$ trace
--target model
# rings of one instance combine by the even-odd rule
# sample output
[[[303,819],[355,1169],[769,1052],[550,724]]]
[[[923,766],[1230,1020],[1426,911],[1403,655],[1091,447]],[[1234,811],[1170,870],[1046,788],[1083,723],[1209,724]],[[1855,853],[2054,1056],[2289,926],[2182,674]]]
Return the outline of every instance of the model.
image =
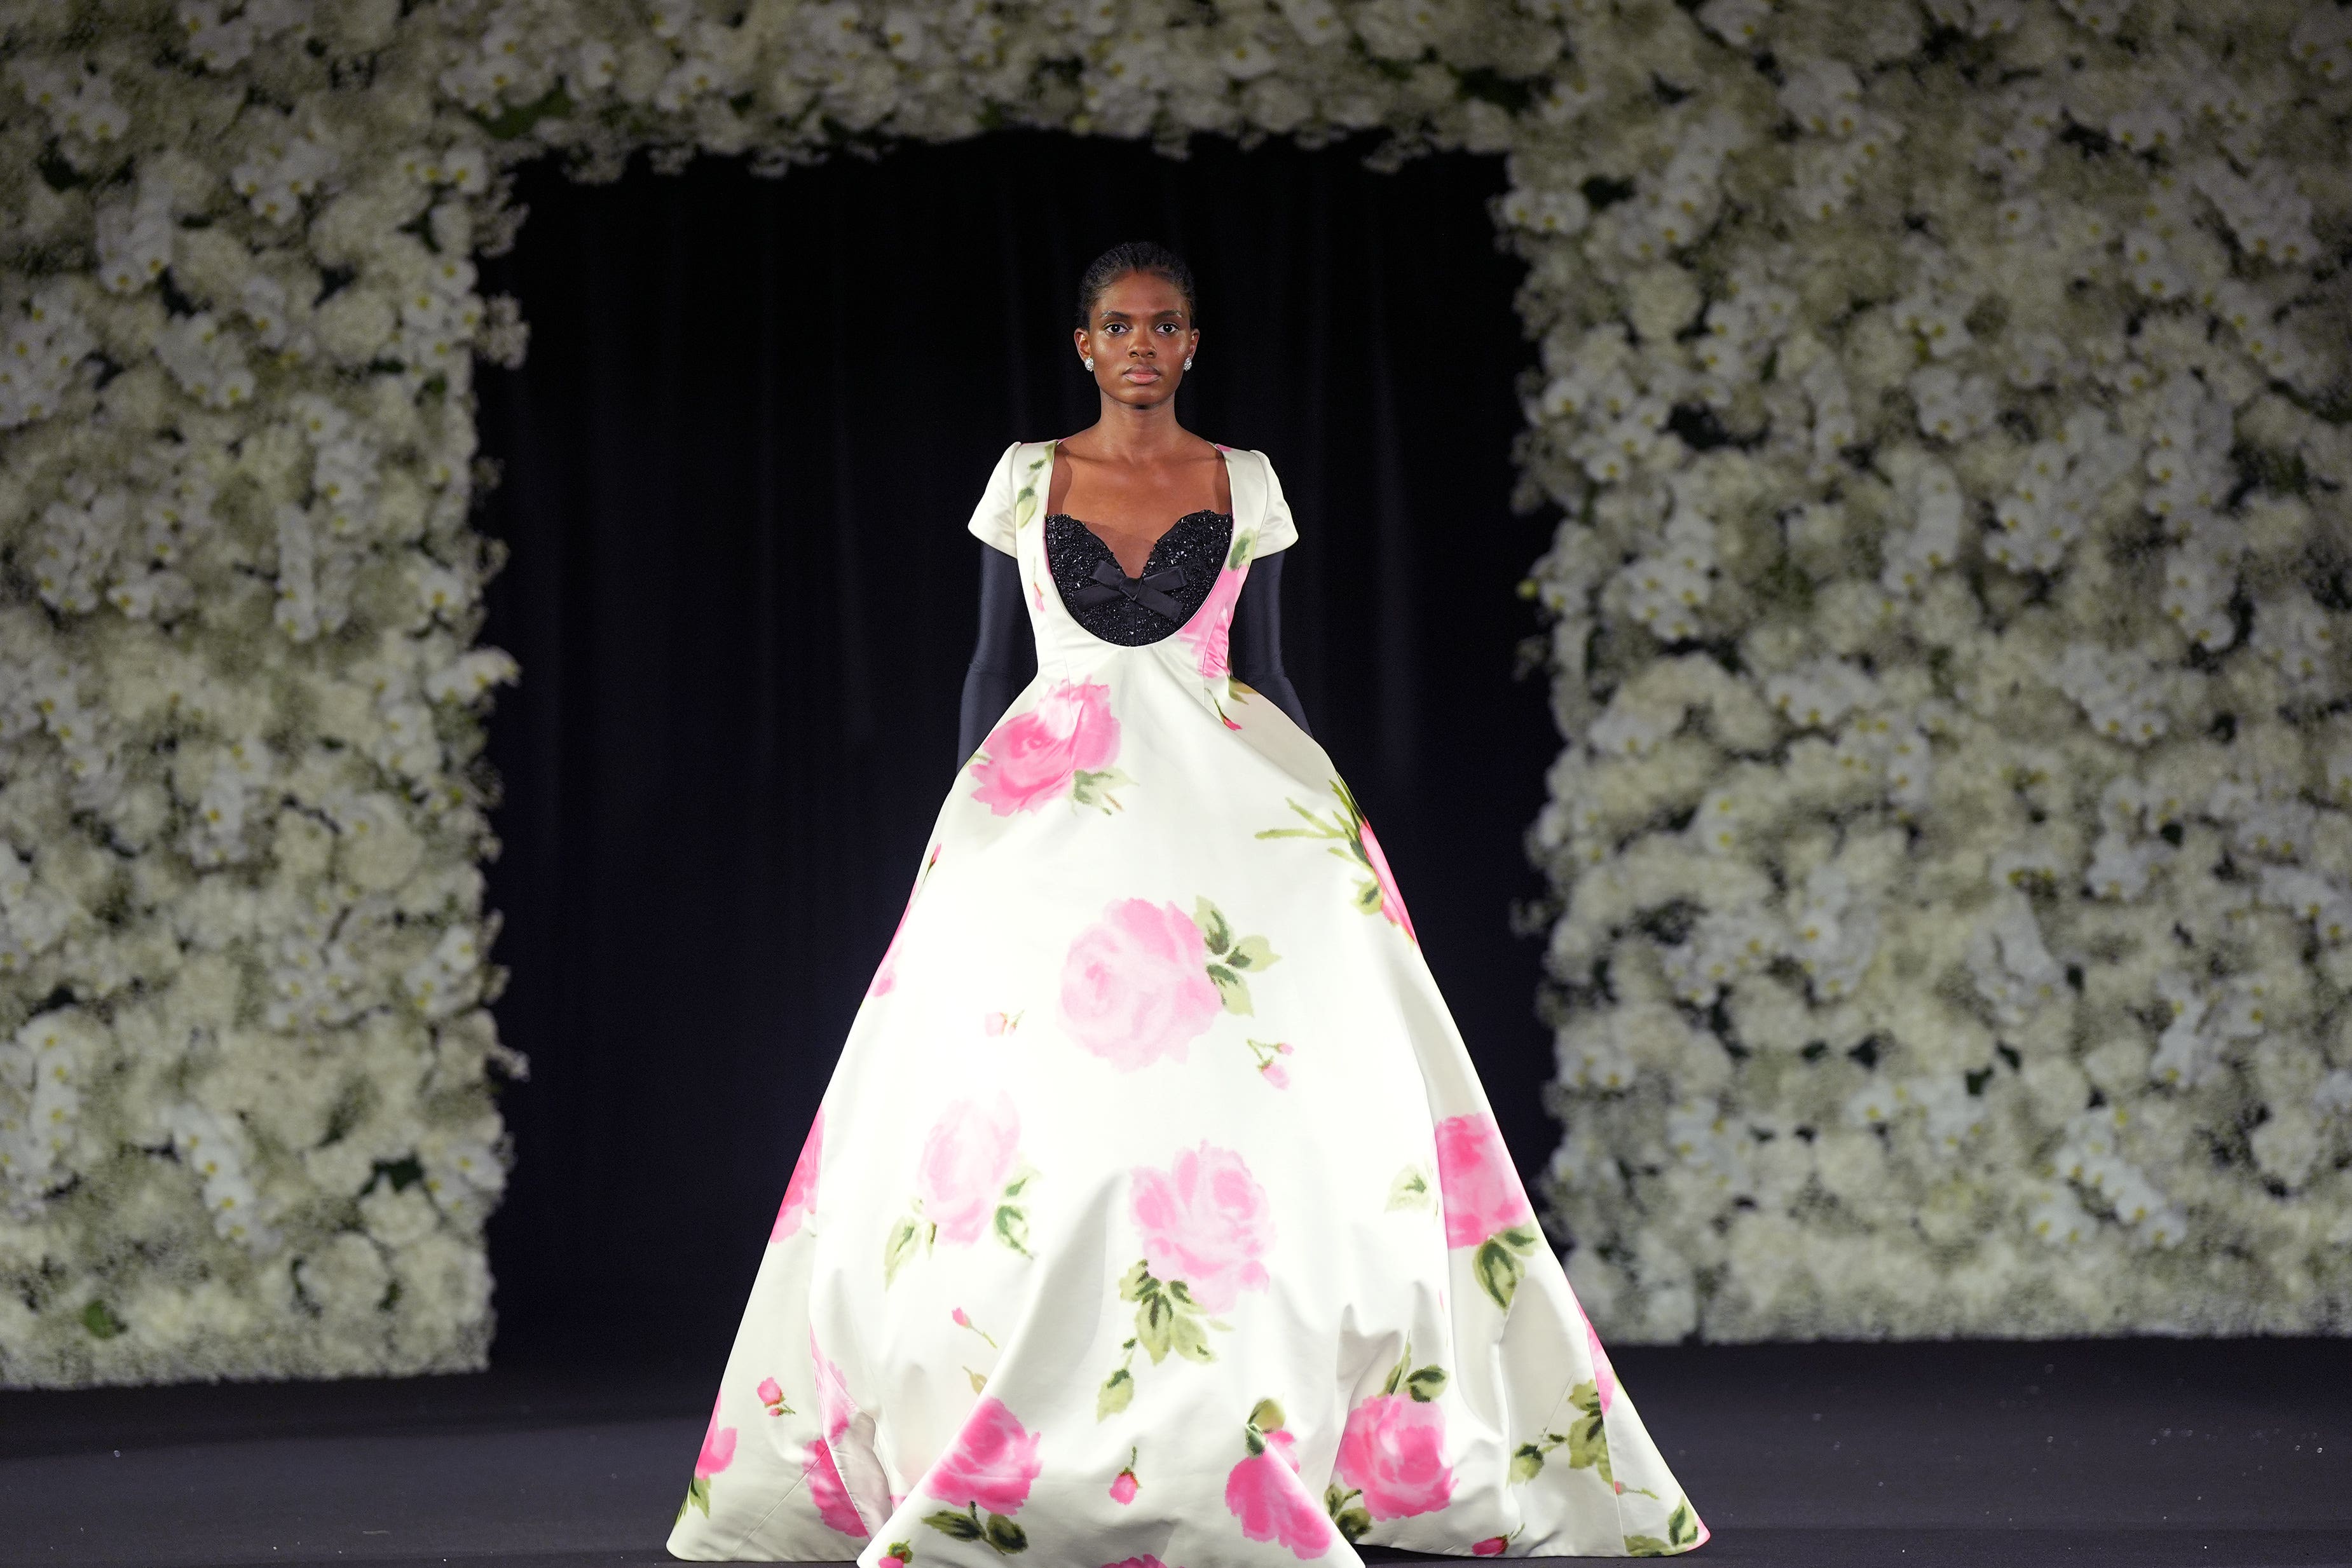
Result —
[[[1623,1393],[1531,1210],[1377,841],[1280,676],[1273,571],[1296,529],[1270,463],[1185,433],[1172,400],[1200,346],[1190,273],[1158,246],[1121,246],[1083,280],[1075,346],[1101,393],[1100,422],[1075,437],[1008,448],[969,526],[992,551],[965,714],[971,747],[784,1195],[669,1545],[678,1557],[978,1568],[1017,1555],[1044,1568],[1234,1568],[1307,1561],[1353,1565],[1360,1543],[1475,1556],[1663,1555],[1697,1545],[1706,1533]],[[1009,627],[1033,632],[1037,674],[1010,702]]]

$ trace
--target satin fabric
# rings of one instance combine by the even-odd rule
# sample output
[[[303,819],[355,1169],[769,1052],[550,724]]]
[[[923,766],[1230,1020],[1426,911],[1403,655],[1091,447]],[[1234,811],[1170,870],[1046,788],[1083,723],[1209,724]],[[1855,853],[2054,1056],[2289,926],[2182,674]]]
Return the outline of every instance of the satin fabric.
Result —
[[[899,927],[868,990],[777,1218],[669,1545],[679,1557],[992,1567],[1009,1559],[1087,1568],[1229,1568],[1312,1562],[1347,1568],[1363,1542],[1470,1556],[1665,1554],[1706,1535],[1622,1387],[1534,1218],[1374,834],[1321,747],[1227,669],[1229,620],[1251,562],[1296,538],[1278,480],[1262,454],[1228,450],[1234,540],[1209,599],[1176,635],[1137,648],[1102,643],[1069,615],[1045,570],[1041,526],[1053,444],[1008,448],[970,526],[1020,565],[1039,669],[968,762],[940,810]]]

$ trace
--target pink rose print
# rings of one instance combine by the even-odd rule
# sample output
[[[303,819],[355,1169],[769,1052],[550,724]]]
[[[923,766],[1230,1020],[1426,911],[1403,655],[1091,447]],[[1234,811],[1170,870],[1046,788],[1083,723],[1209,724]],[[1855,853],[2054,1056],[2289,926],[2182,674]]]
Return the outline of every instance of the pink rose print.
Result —
[[[1613,1403],[1617,1386],[1611,1361],[1588,1317],[1584,1322],[1584,1328],[1594,1369],[1600,1411],[1605,1415]]]
[[[1541,1239],[1534,1227],[1531,1208],[1491,1115],[1480,1113],[1443,1120],[1435,1129],[1439,1177],[1449,1248],[1477,1247],[1473,1269],[1483,1290],[1507,1312],[1529,1256]]]
[[[1483,1556],[1501,1555],[1509,1544],[1509,1536],[1496,1536],[1480,1541],[1473,1544],[1471,1551],[1473,1555]]]
[[[811,1440],[806,1446],[803,1466],[811,1499],[823,1522],[832,1531],[853,1538],[863,1539],[869,1534],[844,1484],[828,1445],[823,1440]]]
[[[820,1106],[792,1173],[772,1232],[771,1242],[781,1241],[797,1233],[814,1205],[821,1153],[824,1114]]]
[[[927,1494],[948,1501],[971,1503],[991,1513],[1013,1514],[1022,1507],[1041,1469],[1037,1455],[1040,1437],[1028,1431],[1002,1402],[990,1396],[980,1398],[950,1449],[933,1468],[923,1487]]]
[[[727,1469],[734,1458],[739,1429],[718,1425],[722,1396],[714,1399],[713,1409],[685,1500],[679,1505],[678,1517],[682,1518],[689,1507],[699,1508],[707,1518],[710,1512],[711,1479]]]
[[[1123,1506],[1131,1503],[1138,1492],[1139,1482],[1135,1469],[1138,1450],[1131,1446],[1129,1461],[1115,1479],[1109,1489],[1112,1499]]]
[[[1328,785],[1339,805],[1328,812],[1318,811],[1293,799],[1286,802],[1306,826],[1263,829],[1255,835],[1261,839],[1294,838],[1329,841],[1328,852],[1351,863],[1362,874],[1356,884],[1354,902],[1365,914],[1380,914],[1416,945],[1417,938],[1396,879],[1375,833],[1343,780],[1332,778]]]
[[[978,1400],[951,1448],[933,1466],[921,1489],[929,1495],[964,1505],[963,1511],[942,1511],[928,1515],[923,1522],[957,1540],[983,1540],[1002,1555],[1025,1550],[1025,1533],[1012,1517],[1024,1503],[1042,1467],[1037,1456],[1040,1435],[1029,1432],[1001,1401],[985,1395]]]
[[[1280,1063],[1279,1057],[1294,1054],[1294,1047],[1286,1041],[1265,1041],[1250,1039],[1246,1042],[1253,1054],[1256,1067],[1264,1082],[1276,1089],[1287,1088],[1289,1082],[1286,1071]]]
[[[1452,1499],[1453,1475],[1445,1458],[1444,1418],[1441,1405],[1402,1394],[1384,1394],[1367,1400],[1349,1414],[1334,1464],[1335,1474],[1347,1485],[1360,1490],[1363,1507],[1373,1521],[1389,1520],[1428,1512],[1446,1506]]]
[[[1499,1231],[1530,1221],[1532,1211],[1492,1115],[1481,1113],[1444,1119],[1435,1128],[1437,1158],[1448,1248],[1474,1247]]]
[[[967,1098],[950,1104],[931,1129],[923,1146],[917,1176],[917,1189],[925,1217],[938,1229],[938,1239],[966,1246],[978,1239],[1013,1167],[1020,1130],[1019,1115],[1009,1095],[1000,1092],[992,1103],[984,1107]]]
[[[1265,1290],[1269,1276],[1260,1259],[1272,1239],[1274,1228],[1267,1197],[1238,1153],[1204,1143],[1180,1153],[1168,1171],[1139,1166],[1131,1172],[1131,1208],[1151,1274],[1165,1281],[1182,1281],[1192,1301],[1209,1312],[1231,1309],[1242,1290]]]
[[[1224,1007],[1218,989],[1207,972],[1208,950],[1199,925],[1177,905],[1141,899],[1118,900],[1106,907],[1102,920],[1079,934],[1069,948],[1061,977],[1060,1021],[1081,1046],[1124,1071],[1132,1071],[1164,1057],[1184,1061],[1190,1040],[1205,1031]]]
[[[895,958],[917,895],[924,880],[940,857],[942,846],[934,844],[910,891],[908,902],[868,990],[868,997],[880,997],[887,994],[895,986]]]
[[[1229,674],[1229,643],[1231,623],[1246,571],[1229,565],[1222,569],[1210,591],[1191,620],[1177,633],[1195,653],[1198,672],[1204,679],[1216,680]]]
[[[999,817],[1036,810],[1066,795],[1076,795],[1082,804],[1110,805],[1103,792],[1126,779],[1108,767],[1118,750],[1120,727],[1109,706],[1110,687],[1099,683],[1063,681],[1047,690],[1033,707],[1005,718],[986,738],[971,771],[979,785],[972,795]]]
[[[715,1398],[711,1417],[695,1468],[695,1477],[705,1479],[722,1472],[730,1466],[737,1447],[738,1428],[719,1426],[720,1402]]]
[[[1278,1405],[1263,1399],[1254,1410],[1244,1437],[1249,1452],[1230,1472],[1225,1492],[1226,1504],[1249,1540],[1278,1542],[1305,1561],[1326,1553],[1335,1534],[1332,1523],[1298,1481],[1294,1436],[1282,1428],[1283,1415]]]
[[[1118,1563],[1104,1565],[1104,1568],[1166,1568],[1165,1564],[1154,1555],[1148,1553],[1140,1556],[1125,1560]]]
[[[1378,891],[1381,913],[1410,939],[1417,942],[1417,936],[1404,904],[1395,878],[1369,821],[1359,820],[1358,839],[1361,852],[1372,873]]]
[[[756,1391],[757,1397],[772,1417],[793,1413],[779,1382],[773,1376],[762,1380]]]

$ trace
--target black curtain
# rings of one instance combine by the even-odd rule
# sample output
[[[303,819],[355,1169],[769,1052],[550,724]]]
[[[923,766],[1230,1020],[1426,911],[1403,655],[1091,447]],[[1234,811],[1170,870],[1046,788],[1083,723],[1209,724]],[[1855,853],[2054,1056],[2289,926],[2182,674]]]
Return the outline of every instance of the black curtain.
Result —
[[[978,546],[961,528],[1003,445],[1084,428],[1097,405],[1070,349],[1071,297],[1084,264],[1118,239],[1157,237],[1186,253],[1199,277],[1202,348],[1179,406],[1188,428],[1272,456],[1301,528],[1285,578],[1287,653],[1311,723],[1376,824],[1524,1173],[1539,1171],[1558,1136],[1539,1101],[1550,1048],[1532,1012],[1538,953],[1509,930],[1510,903],[1541,891],[1519,848],[1556,747],[1539,680],[1513,680],[1516,644],[1536,627],[1515,586],[1546,542],[1549,520],[1510,512],[1516,374],[1533,359],[1511,309],[1519,265],[1497,251],[1486,204],[1504,184],[1498,160],[1447,155],[1381,175],[1362,167],[1363,149],[1203,144],[1181,162],[1130,143],[1007,133],[759,178],[728,162],[580,187],[548,167],[525,173],[523,237],[484,281],[519,297],[532,333],[527,364],[480,378],[484,449],[503,469],[484,522],[512,551],[490,590],[488,639],[520,658],[522,684],[499,696],[489,749],[505,784],[490,899],[507,921],[494,956],[512,975],[497,1013],[533,1071],[503,1097],[520,1162],[491,1232],[503,1357],[689,1357],[717,1370],[788,1172],[954,772],[959,685],[974,632]]]

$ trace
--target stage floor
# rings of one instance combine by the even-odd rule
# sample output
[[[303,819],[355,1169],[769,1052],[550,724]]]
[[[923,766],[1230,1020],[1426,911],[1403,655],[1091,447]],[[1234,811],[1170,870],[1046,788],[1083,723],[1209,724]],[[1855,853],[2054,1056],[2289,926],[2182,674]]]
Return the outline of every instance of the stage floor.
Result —
[[[1621,1375],[1716,1535],[1696,1560],[1723,1565],[2198,1568],[2352,1567],[2352,1341],[2141,1342],[1627,1348],[1615,1356]],[[146,1568],[505,1563],[542,1567],[655,1563],[703,1431],[709,1375],[502,1366],[486,1375],[398,1381],[0,1393],[0,1564],[140,1564]]]

